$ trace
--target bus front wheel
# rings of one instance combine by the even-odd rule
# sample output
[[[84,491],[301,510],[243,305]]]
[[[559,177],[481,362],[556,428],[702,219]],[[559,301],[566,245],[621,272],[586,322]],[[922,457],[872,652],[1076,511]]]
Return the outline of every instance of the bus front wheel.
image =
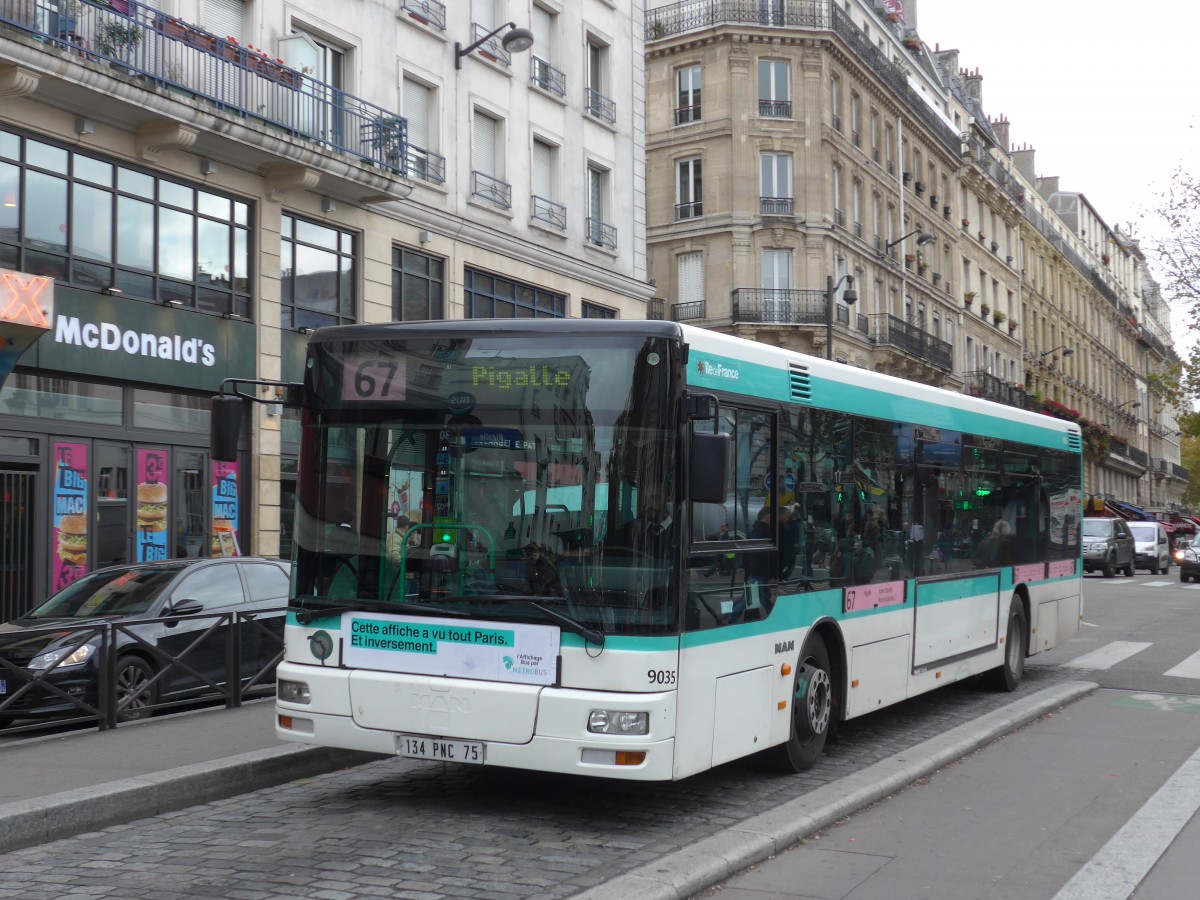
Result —
[[[790,735],[786,742],[770,749],[770,753],[775,767],[783,771],[796,773],[810,770],[821,757],[832,722],[834,705],[834,691],[828,652],[822,639],[815,634],[810,636],[801,655],[794,683]]]

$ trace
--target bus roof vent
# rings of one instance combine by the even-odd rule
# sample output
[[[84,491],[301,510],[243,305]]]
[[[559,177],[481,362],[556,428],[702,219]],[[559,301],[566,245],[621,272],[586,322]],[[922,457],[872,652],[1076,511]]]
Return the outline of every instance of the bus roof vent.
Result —
[[[812,399],[812,393],[811,376],[807,367],[796,363],[789,363],[791,400],[809,403]]]
[[[1072,430],[1068,432],[1068,449],[1072,452],[1082,452],[1082,439],[1080,434]]]

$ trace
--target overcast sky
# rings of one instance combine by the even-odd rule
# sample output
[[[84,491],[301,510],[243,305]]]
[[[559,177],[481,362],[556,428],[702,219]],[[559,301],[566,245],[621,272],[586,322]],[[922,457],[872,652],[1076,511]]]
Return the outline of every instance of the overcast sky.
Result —
[[[999,4],[959,0],[906,0],[906,8],[916,7],[918,32],[927,45],[959,50],[959,66],[983,75],[983,109],[989,118],[1008,117],[1011,143],[1035,147],[1038,176],[1059,176],[1062,190],[1082,192],[1110,227],[1119,226],[1149,243],[1163,228],[1151,213],[1177,167],[1200,170],[1200,111],[1193,66],[1200,58],[1190,15],[1196,7],[1178,0],[1140,0],[1134,3],[1101,0],[1008,0]],[[1177,347],[1184,337],[1175,325]]]

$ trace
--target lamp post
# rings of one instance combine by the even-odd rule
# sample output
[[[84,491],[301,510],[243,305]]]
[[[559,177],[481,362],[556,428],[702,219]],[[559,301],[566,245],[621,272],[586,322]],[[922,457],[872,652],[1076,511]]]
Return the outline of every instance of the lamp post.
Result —
[[[1039,362],[1042,362],[1047,357],[1062,349],[1064,358],[1075,353],[1075,349],[1065,345],[1061,345],[1045,352],[1042,352],[1039,356]]]
[[[480,38],[464,48],[459,42],[455,42],[455,70],[462,69],[462,58],[468,55],[505,29],[512,29],[500,40],[504,50],[511,53],[522,52],[531,48],[534,43],[534,36],[530,30],[516,26],[515,22],[508,22]]]
[[[900,244],[909,237],[918,233],[920,229],[916,229],[892,241],[886,242],[883,252],[884,256],[894,247]],[[916,242],[918,246],[924,246],[933,243],[936,239],[935,235],[931,233],[920,233]]]
[[[828,361],[833,359],[832,347],[835,295],[836,291],[844,281],[847,286],[842,299],[850,306],[858,300],[857,293],[853,290],[854,276],[848,274],[843,276],[835,283],[833,276],[827,276],[827,284],[825,293],[827,326],[827,343],[826,348]]]

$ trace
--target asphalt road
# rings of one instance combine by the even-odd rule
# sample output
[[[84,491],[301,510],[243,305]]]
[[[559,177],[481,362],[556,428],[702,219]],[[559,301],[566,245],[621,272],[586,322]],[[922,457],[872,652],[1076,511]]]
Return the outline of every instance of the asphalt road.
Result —
[[[80,891],[101,897],[346,898],[376,896],[423,898],[563,898],[605,882],[876,763],[1009,703],[1014,698],[963,683],[847,724],[814,771],[798,776],[767,775],[745,760],[676,784],[637,785],[489,769],[459,768],[408,760],[387,760],[0,856],[0,897],[49,898]],[[1140,634],[1143,617],[1158,621],[1162,639],[1185,644],[1177,618],[1200,604],[1200,595],[1179,585],[1176,577],[1159,588],[1146,585],[1155,579],[1088,578],[1087,625],[1072,645],[1032,658],[1018,697],[1064,681],[1099,676],[1061,665],[1118,637]]]

